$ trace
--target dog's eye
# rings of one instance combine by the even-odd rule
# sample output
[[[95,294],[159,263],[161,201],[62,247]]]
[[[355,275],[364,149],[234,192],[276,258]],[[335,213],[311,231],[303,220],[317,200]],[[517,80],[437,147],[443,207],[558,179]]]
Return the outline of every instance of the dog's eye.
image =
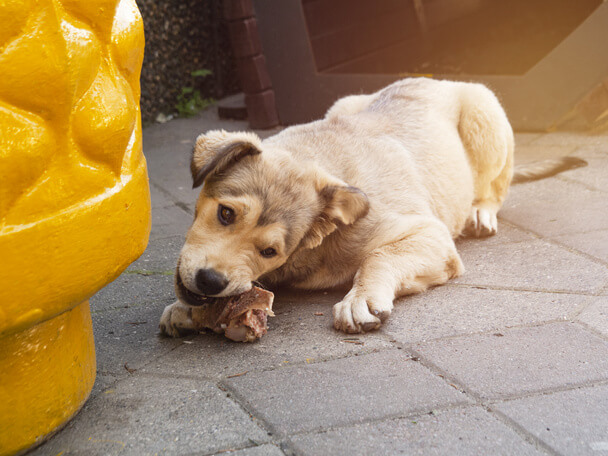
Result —
[[[265,257],[268,258],[275,256],[277,253],[275,249],[270,247],[260,251],[260,254]]]
[[[235,217],[235,215],[234,210],[226,206],[224,206],[220,204],[218,207],[218,219],[222,225],[228,225],[234,223]]]

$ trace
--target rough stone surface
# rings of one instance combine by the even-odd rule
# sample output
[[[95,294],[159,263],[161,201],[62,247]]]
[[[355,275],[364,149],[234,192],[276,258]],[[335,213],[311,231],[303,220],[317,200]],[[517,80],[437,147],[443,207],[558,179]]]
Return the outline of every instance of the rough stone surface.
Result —
[[[602,334],[608,338],[608,295],[597,297],[577,318],[577,320],[582,322]]]
[[[106,310],[125,309],[132,307],[153,306],[160,308],[174,300],[174,287],[173,268],[165,270],[142,269],[134,268],[126,271],[120,277],[100,291],[90,299],[92,312],[95,314]]]
[[[165,207],[157,208],[153,211],[153,221],[150,236],[150,241],[154,241],[170,237],[178,236],[184,239],[185,234],[190,227],[193,221],[193,216],[181,207],[177,207],[174,203]]]
[[[600,291],[608,280],[608,269],[582,255],[572,252],[543,240],[520,242],[516,247],[509,244],[496,245],[485,248],[480,244],[459,250],[466,269],[466,273],[454,281],[457,283],[486,286],[505,287],[514,289],[592,293]]]
[[[180,340],[160,336],[158,328],[158,320],[163,310],[153,306],[142,306],[108,311],[96,314],[93,323],[97,354],[97,368],[99,372],[117,375],[123,375],[131,369],[139,369],[158,357],[171,351],[181,344]]]
[[[473,407],[434,412],[430,414],[358,425],[316,434],[301,435],[291,438],[299,454],[307,456],[320,455],[348,456],[377,454],[382,455],[490,455],[540,455],[545,454],[526,441],[492,415],[479,407]]]
[[[221,455],[224,456],[284,456],[284,453],[277,446],[269,444],[265,444],[257,446],[246,448],[240,450],[230,451],[222,451]]]
[[[503,209],[499,212],[502,218],[518,226],[548,237],[605,229],[608,225],[607,196],[604,192],[593,190],[578,182],[570,182],[555,178],[518,185],[513,187]],[[581,200],[586,203],[581,206]]]
[[[435,408],[469,401],[466,397],[402,351],[392,350],[367,355],[252,374],[226,380],[227,385],[261,417],[280,433],[311,431],[333,426],[342,426],[367,420],[430,411]]]
[[[146,249],[139,259],[130,265],[127,270],[127,274],[146,274],[169,275],[174,271],[180,251],[184,242],[184,235],[178,235],[170,237],[163,238],[150,241]]]
[[[222,391],[212,384],[199,380],[171,378],[153,378],[134,375],[105,390],[88,402],[79,414],[60,434],[38,450],[31,453],[35,456],[65,454],[110,455],[121,454],[206,454],[233,447],[243,447],[268,440],[267,434],[236,404]]]
[[[608,263],[608,230],[599,230],[601,231],[596,231],[572,234],[555,237],[554,240],[568,247],[585,253],[606,263]]]
[[[497,331],[514,326],[536,324],[546,321],[566,319],[589,302],[590,297],[570,294],[558,294],[534,292],[521,292],[506,290],[494,290],[475,287],[448,286],[439,287],[422,294],[403,298],[397,301],[391,317],[386,324],[383,330],[402,343],[409,343],[446,337],[480,332]]]
[[[557,452],[561,454],[580,455],[600,455],[608,453],[608,384],[594,387],[578,389],[516,400],[494,405],[493,407],[508,416],[529,432],[547,444]]]
[[[483,398],[496,398],[525,394],[597,381],[608,380],[608,342],[570,323],[555,323],[536,327],[513,329],[494,334],[488,334],[435,341],[413,346],[425,358],[454,377],[469,390]]]
[[[563,178],[576,181],[594,189],[604,192],[608,192],[608,155],[602,155],[599,157],[592,156],[590,157],[583,153],[580,154],[588,161],[588,166],[569,171],[568,173],[563,175]]]

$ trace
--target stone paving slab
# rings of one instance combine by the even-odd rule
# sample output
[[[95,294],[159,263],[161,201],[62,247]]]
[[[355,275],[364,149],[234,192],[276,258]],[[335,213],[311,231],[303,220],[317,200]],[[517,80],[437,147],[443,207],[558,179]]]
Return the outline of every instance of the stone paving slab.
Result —
[[[504,244],[485,247],[481,244],[473,244],[459,250],[467,272],[453,282],[464,284],[510,288],[526,290],[595,293],[602,289],[608,280],[608,268],[581,255],[542,240],[535,240],[515,244]]]
[[[467,402],[467,397],[400,350],[391,350],[377,353],[294,367],[256,373],[226,380],[226,385],[258,416],[262,417],[277,433],[290,433],[316,430],[334,426],[342,426],[368,420],[400,415],[429,412],[435,408]]]
[[[595,231],[583,233],[578,233],[555,237],[554,240],[573,249],[583,252],[608,264],[608,230],[602,230],[598,231]]]
[[[286,291],[276,291],[274,309],[276,317],[269,319],[269,331],[261,340],[250,344],[235,343],[220,335],[209,333],[185,339],[180,348],[145,368],[144,372],[160,374],[164,372],[180,372],[180,374],[210,378],[222,378],[247,371],[290,366],[298,363],[317,362],[324,359],[343,357],[349,355],[369,353],[380,349],[393,347],[386,336],[379,332],[352,336],[335,331],[332,326],[332,305],[342,299],[343,292],[332,292],[302,293]]]
[[[608,339],[608,295],[597,297],[577,318],[577,320],[582,322],[600,333]]]
[[[171,454],[175,455],[192,454],[207,454],[227,449],[241,448],[267,442],[269,437],[243,410],[214,385],[200,380],[143,377],[134,375],[122,381],[88,401],[76,418],[68,424],[62,432],[42,447],[30,454],[35,456],[63,454],[67,455],[78,454],[95,456]]]
[[[171,237],[178,236],[182,238],[182,242],[193,221],[193,216],[185,211],[181,208],[173,205],[163,207],[154,209],[153,214],[153,221],[150,236],[150,241]]]
[[[234,451],[222,451],[221,453],[217,453],[218,456],[221,454],[223,456],[284,456],[284,453],[277,446],[269,444],[265,444],[263,445],[257,446]]]
[[[608,192],[608,155],[603,155],[600,157],[585,157],[588,163],[588,166],[572,170],[562,175],[562,178],[579,182],[587,186],[603,192]]]
[[[605,193],[589,189],[583,185],[575,182],[569,182],[559,179],[547,179],[515,186],[511,190],[503,208],[499,213],[500,217],[518,226],[544,236],[548,237],[606,229],[608,225],[608,200]]]
[[[97,368],[99,372],[108,373],[116,375],[124,375],[130,369],[138,369],[163,355],[168,353],[183,343],[179,340],[160,336],[158,328],[158,322],[163,310],[153,306],[141,306],[103,312],[94,315],[93,324],[97,357]]]
[[[155,306],[162,309],[165,305],[174,301],[174,285],[173,270],[157,271],[132,268],[128,270],[89,299],[93,313],[107,310],[146,306]]]
[[[150,241],[144,253],[133,263],[127,268],[127,273],[139,273],[137,272],[163,274],[170,275],[175,269],[180,251],[184,242],[184,235],[174,236]]]
[[[514,326],[530,325],[553,320],[564,320],[585,306],[592,299],[587,296],[557,293],[523,292],[504,290],[494,290],[449,285],[435,288],[424,293],[399,299],[395,304],[392,314],[382,330],[401,343],[410,343],[452,336],[491,331],[497,331]]]
[[[518,434],[480,407],[469,407],[437,412],[420,416],[362,424],[321,433],[300,435],[291,438],[297,453],[305,456],[322,455],[342,456],[393,455],[457,455],[461,456],[496,455],[540,455],[547,454],[521,438]]]
[[[149,182],[149,186],[151,198],[152,215],[153,220],[156,212],[156,209],[166,207],[175,203],[173,198],[165,191],[158,188],[153,182]],[[154,226],[154,220],[153,224]]]
[[[452,376],[468,390],[482,398],[501,398],[598,381],[608,380],[608,342],[571,323],[554,323],[536,327],[511,329],[494,334],[486,334],[435,341],[413,346],[422,356]]]
[[[516,400],[494,405],[493,408],[502,412],[538,438],[545,442],[558,453],[568,455],[588,455],[596,456],[608,453],[608,384],[589,388],[584,388]]]

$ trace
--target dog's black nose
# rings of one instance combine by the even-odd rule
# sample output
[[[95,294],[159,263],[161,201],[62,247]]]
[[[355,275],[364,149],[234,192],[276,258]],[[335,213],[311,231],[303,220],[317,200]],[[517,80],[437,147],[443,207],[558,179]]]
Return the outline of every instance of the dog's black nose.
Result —
[[[202,294],[210,296],[218,294],[225,289],[229,282],[226,277],[211,269],[199,269],[196,274],[195,278],[197,287]]]

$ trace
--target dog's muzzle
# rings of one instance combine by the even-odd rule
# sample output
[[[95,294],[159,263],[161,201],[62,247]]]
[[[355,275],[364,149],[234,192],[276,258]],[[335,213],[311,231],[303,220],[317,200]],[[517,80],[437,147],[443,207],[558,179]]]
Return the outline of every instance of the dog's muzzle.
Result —
[[[183,303],[187,304],[191,306],[202,306],[208,303],[209,297],[195,293],[185,287],[181,278],[179,270],[179,263],[175,273],[175,292],[178,299]]]

